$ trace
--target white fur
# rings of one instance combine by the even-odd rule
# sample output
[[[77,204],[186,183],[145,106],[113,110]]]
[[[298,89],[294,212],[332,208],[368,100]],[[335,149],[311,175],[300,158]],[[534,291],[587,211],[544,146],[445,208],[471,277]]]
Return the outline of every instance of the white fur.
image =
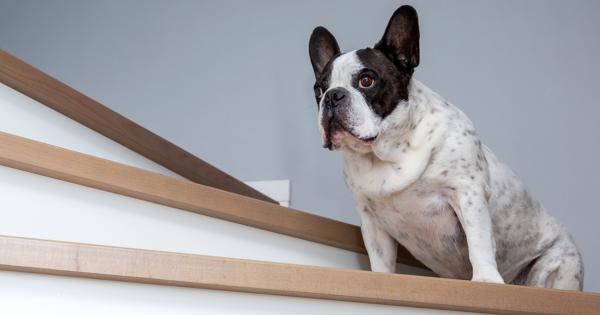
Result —
[[[351,75],[363,68],[354,51],[337,58],[334,62],[329,88],[344,87],[352,93],[352,124],[354,136],[366,137],[378,136],[374,142],[368,143],[347,135],[342,140],[345,180],[357,203],[365,242],[373,271],[394,272],[397,242],[402,244],[418,259],[441,276],[499,283],[506,282],[536,286],[581,290],[583,281],[583,267],[580,255],[571,238],[562,226],[543,209],[508,167],[498,161],[491,150],[481,144],[471,122],[464,113],[416,80],[412,80],[409,87],[409,99],[399,104],[393,112],[382,120],[371,110],[362,96],[351,84]]]

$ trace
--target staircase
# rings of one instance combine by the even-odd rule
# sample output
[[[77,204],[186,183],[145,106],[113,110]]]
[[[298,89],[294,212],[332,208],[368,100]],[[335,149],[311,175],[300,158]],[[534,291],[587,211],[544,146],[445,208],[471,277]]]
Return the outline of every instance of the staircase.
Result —
[[[600,314],[600,294],[480,283],[437,278],[403,248],[398,249],[398,274],[369,273],[366,253],[358,227],[277,205],[273,200],[171,143],[0,49],[0,251],[0,306],[5,314],[138,314],[428,314],[465,314],[469,312],[503,314]]]

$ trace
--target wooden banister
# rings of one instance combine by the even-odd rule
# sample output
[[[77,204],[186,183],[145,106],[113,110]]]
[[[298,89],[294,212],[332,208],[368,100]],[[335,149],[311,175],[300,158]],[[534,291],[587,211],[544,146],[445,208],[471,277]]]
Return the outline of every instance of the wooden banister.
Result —
[[[10,54],[0,49],[0,82],[99,133],[113,140],[147,158],[194,182],[269,202],[275,201],[240,181],[148,130],[41,71]]]
[[[0,269],[3,270],[120,281],[266,294],[380,304],[502,314],[594,314],[600,310],[600,294],[509,285],[503,285],[457,280],[308,266],[154,251],[0,236]]]
[[[178,179],[39,142],[6,133],[0,131],[0,164],[5,166],[127,196],[234,222],[319,243],[361,253],[366,253],[359,228],[353,225],[310,214],[271,203],[183,180]],[[399,248],[398,261],[405,264],[425,268],[405,248]]]

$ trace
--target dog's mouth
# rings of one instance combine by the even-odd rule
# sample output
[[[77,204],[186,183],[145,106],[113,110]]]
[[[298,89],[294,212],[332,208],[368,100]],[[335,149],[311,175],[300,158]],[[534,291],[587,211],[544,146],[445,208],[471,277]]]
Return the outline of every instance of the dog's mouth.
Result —
[[[352,137],[360,142],[365,144],[369,144],[375,140],[377,136],[370,137],[366,138],[361,137],[353,133],[350,128],[346,127],[344,124],[334,117],[330,117],[323,125],[323,128],[325,132],[325,142],[323,146],[331,151],[338,149],[341,145],[344,138],[348,136]]]

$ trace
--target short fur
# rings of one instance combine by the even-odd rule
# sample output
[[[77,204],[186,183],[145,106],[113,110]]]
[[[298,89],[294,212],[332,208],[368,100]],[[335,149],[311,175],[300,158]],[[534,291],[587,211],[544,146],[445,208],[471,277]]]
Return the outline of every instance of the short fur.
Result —
[[[343,152],[345,181],[357,203],[365,242],[373,271],[395,272],[397,243],[401,244],[430,269],[444,277],[499,283],[507,283],[575,290],[583,288],[583,261],[570,235],[556,219],[550,216],[509,168],[499,161],[488,147],[481,143],[472,123],[464,113],[412,77],[413,70],[419,63],[419,37],[417,13],[411,6],[402,6],[394,13],[382,38],[374,47],[341,54],[335,38],[323,27],[316,28],[308,45],[316,78],[315,94],[319,108],[318,122],[324,146],[330,149],[339,149]],[[368,83],[373,82],[369,87],[361,87],[358,81]]]

